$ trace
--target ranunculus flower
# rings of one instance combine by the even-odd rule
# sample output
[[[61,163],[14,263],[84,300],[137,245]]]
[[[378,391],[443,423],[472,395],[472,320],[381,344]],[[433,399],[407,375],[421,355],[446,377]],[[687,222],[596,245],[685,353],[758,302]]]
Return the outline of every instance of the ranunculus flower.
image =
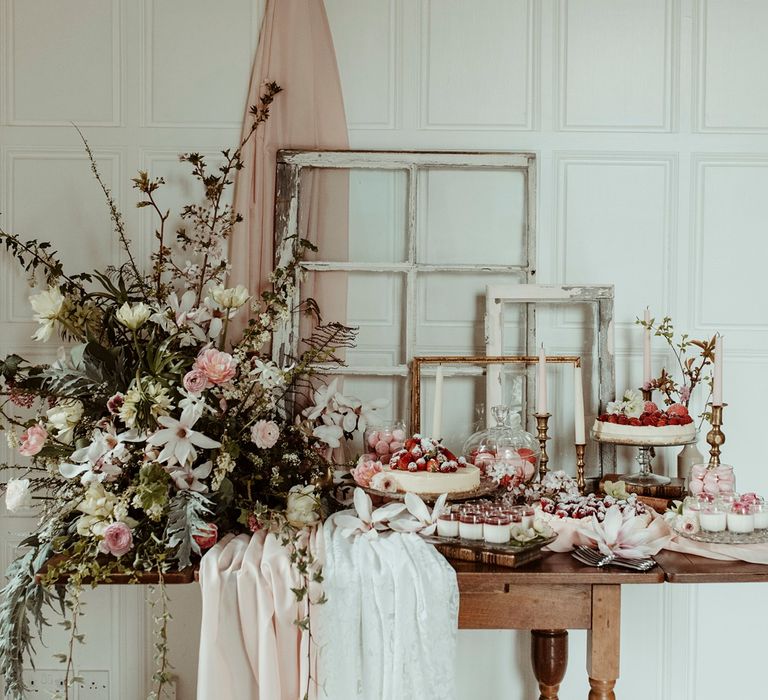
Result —
[[[315,524],[319,521],[320,517],[317,511],[318,500],[314,492],[314,485],[303,486],[297,485],[290,489],[287,500],[286,517],[289,523],[295,527],[299,528]]]
[[[58,287],[49,286],[48,290],[29,297],[29,301],[35,314],[34,315],[40,326],[33,336],[33,340],[46,342],[51,337],[54,327],[54,322],[61,316],[66,304],[66,299]]]
[[[381,462],[372,458],[374,455],[362,455],[358,461],[357,466],[350,471],[356,483],[363,487],[367,487],[371,486],[371,480],[376,474],[382,471],[383,466]]]
[[[131,529],[124,522],[116,522],[107,526],[103,532],[103,538],[99,545],[99,549],[104,553],[112,554],[113,556],[120,557],[129,552],[133,547],[133,539]]]
[[[193,538],[200,548],[201,550],[208,549],[216,544],[218,537],[218,529],[216,524],[212,523],[207,523],[204,533],[192,536]]]
[[[211,289],[210,294],[213,300],[223,308],[230,309],[235,309],[239,308],[245,304],[249,297],[248,290],[242,285],[238,285],[233,288],[225,288],[222,286],[218,286]]]
[[[60,440],[69,441],[71,438],[73,429],[80,420],[83,414],[83,405],[80,401],[73,399],[68,399],[60,402],[46,412],[46,415],[49,425],[57,431],[56,435]]]
[[[198,369],[193,369],[186,373],[183,379],[183,386],[188,392],[196,394],[201,392],[208,387],[208,379],[204,372]]]
[[[48,436],[47,431],[41,425],[37,424],[28,428],[21,436],[20,441],[19,452],[24,456],[31,457],[39,453],[42,449]]]
[[[278,425],[274,421],[260,420],[251,427],[251,441],[260,449],[268,449],[274,446],[279,438],[280,432]]]
[[[200,353],[195,361],[193,369],[201,371],[205,375],[210,385],[217,385],[222,384],[230,380],[235,376],[237,362],[233,356],[228,353],[212,348],[208,348]]]
[[[115,315],[116,319],[124,326],[131,330],[136,330],[142,326],[149,318],[153,311],[147,305],[142,302],[137,303],[132,306],[126,301],[118,310]]]
[[[30,479],[10,479],[6,486],[5,501],[6,509],[10,512],[15,512],[23,508],[29,508],[32,504],[32,498],[30,488]]]

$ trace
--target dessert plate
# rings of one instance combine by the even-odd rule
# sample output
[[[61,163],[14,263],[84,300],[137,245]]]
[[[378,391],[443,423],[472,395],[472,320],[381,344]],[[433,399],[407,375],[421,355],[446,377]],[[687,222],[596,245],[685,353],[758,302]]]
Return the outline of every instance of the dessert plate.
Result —
[[[494,493],[500,488],[492,479],[483,479],[478,487],[469,491],[455,492],[447,494],[446,502],[465,501],[484,497]],[[405,498],[405,492],[394,492],[382,491],[367,487],[363,487],[366,492],[370,495],[384,498],[391,501],[403,501]],[[428,503],[434,503],[442,494],[440,493],[418,493],[417,495],[424,501]]]
[[[688,539],[699,542],[718,544],[759,544],[768,542],[768,530],[756,530],[751,533],[738,533],[729,531],[715,532],[700,531],[697,533],[686,533],[674,528],[673,531],[677,534]]]

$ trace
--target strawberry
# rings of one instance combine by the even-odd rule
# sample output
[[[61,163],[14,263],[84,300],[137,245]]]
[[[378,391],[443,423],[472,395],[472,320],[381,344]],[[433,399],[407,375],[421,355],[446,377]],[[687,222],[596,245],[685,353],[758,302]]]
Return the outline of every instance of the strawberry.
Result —
[[[421,470],[425,470],[431,472],[435,472],[439,471],[439,465],[437,459],[429,459]]]
[[[687,408],[683,405],[678,403],[672,405],[667,408],[667,414],[671,416],[674,415],[679,417],[688,416],[689,414]]]
[[[646,401],[644,404],[644,412],[647,412],[651,413],[655,412],[659,410],[657,405],[654,402],[650,401]]]
[[[454,461],[454,463],[457,459],[455,455],[452,452],[446,448],[442,448],[442,452],[448,461]]]
[[[529,462],[535,465],[536,461],[536,457],[533,451],[527,448],[518,448],[518,454],[521,459]]]
[[[401,470],[410,470],[410,465],[415,463],[415,459],[413,455],[409,452],[405,452],[399,456],[397,468]]]
[[[404,445],[405,449],[410,452],[415,447],[419,445],[420,441],[417,440],[411,437],[411,438],[406,439]]]

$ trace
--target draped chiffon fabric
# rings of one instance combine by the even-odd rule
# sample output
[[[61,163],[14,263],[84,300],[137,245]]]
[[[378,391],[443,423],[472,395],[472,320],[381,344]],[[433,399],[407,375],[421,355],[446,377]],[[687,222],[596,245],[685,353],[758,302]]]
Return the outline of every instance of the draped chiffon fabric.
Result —
[[[265,82],[275,80],[283,89],[272,105],[270,119],[260,127],[243,152],[245,167],[238,173],[235,184],[234,209],[244,217],[236,227],[229,242],[231,267],[229,285],[244,284],[255,298],[269,288],[274,261],[273,239],[276,155],[278,149],[348,149],[348,139],[342,92],[331,32],[322,0],[267,0],[249,91],[247,106],[257,103]],[[323,173],[321,178],[315,173],[302,180],[301,234],[319,246],[325,259],[345,260],[347,255],[348,181],[347,173]],[[310,291],[322,306],[332,306],[326,314],[344,322],[346,315],[346,280],[336,275],[318,285],[312,281]],[[252,121],[246,110],[243,128],[245,136]],[[248,319],[242,318],[232,337],[236,337]]]

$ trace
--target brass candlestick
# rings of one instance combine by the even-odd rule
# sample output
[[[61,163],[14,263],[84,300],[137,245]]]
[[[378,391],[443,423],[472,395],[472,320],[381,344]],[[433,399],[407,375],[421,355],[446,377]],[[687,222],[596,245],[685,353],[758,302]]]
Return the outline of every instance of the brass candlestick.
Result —
[[[726,438],[721,428],[722,424],[723,405],[713,405],[711,413],[711,422],[712,428],[708,433],[706,438],[707,442],[710,446],[710,457],[708,467],[712,469],[719,467],[721,463],[720,461],[721,447],[724,443]]]
[[[551,414],[547,413],[545,414],[534,414],[537,425],[538,439],[540,447],[540,460],[539,473],[540,479],[543,479],[547,472],[547,467],[549,459],[546,449],[546,443],[548,439],[548,422]]]
[[[585,454],[586,444],[577,444],[575,445],[577,461],[577,485],[580,493],[583,494],[586,488],[585,473]]]

